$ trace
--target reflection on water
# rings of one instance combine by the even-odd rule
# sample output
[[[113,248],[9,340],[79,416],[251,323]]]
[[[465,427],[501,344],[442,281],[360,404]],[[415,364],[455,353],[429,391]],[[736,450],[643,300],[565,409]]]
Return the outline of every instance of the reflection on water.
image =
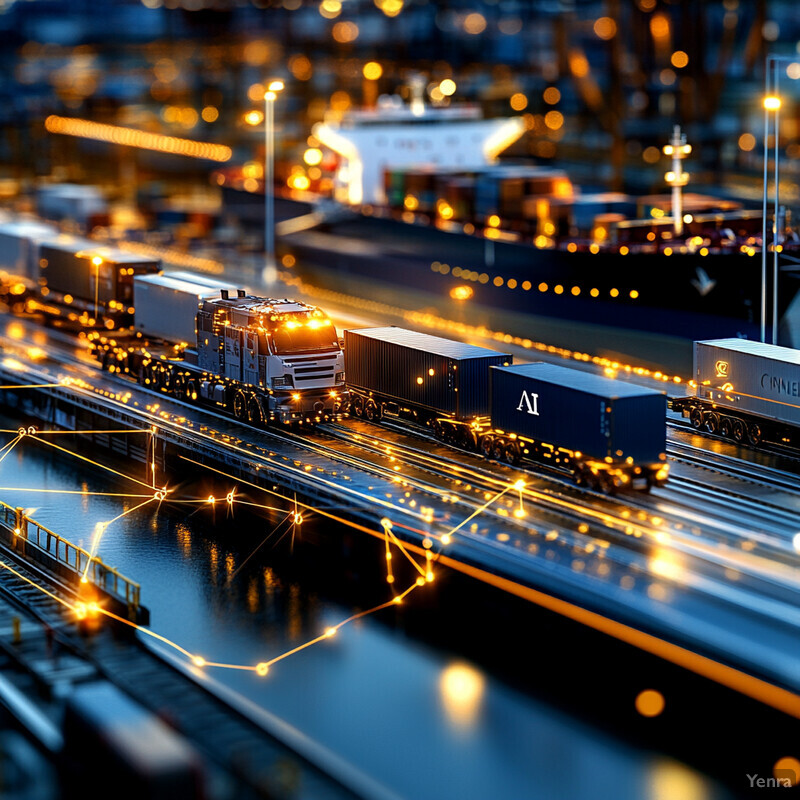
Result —
[[[679,763],[668,759],[660,759],[652,762],[645,800],[671,800],[676,797],[682,800],[707,800],[716,796],[710,783],[706,779]]]
[[[485,689],[485,679],[483,674],[475,668],[464,663],[454,663],[445,668],[441,674],[440,685],[442,705],[448,718],[457,729],[470,729],[474,727],[479,718],[483,696]]]
[[[237,671],[216,671],[212,676],[280,717],[404,797],[467,800],[489,798],[648,798],[692,800],[712,794],[692,794],[693,787],[707,785],[694,771],[651,760],[649,754],[620,742],[506,686],[490,673],[459,660],[454,654],[422,645],[402,634],[403,608],[381,611],[381,618],[364,618],[343,629],[334,637],[274,665],[266,678]],[[231,518],[212,507],[149,505],[113,523],[105,532],[97,554],[141,585],[143,601],[152,613],[153,629],[209,660],[256,665],[320,634],[326,627],[387,598],[385,584],[367,582],[345,564],[318,564],[316,571],[276,552],[262,540],[279,520]],[[1,486],[120,492],[129,489],[84,464],[26,443],[0,464]],[[111,520],[125,509],[115,498],[81,495],[34,495],[5,490],[0,498],[12,505],[36,508],[36,519],[86,548],[97,524]],[[181,489],[205,498],[210,487],[198,486]],[[324,528],[325,537],[340,536],[335,529]]]

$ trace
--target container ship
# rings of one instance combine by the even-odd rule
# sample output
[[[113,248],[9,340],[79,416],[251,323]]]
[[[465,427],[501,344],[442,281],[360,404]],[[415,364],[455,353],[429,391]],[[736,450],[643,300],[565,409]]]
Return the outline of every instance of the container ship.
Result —
[[[615,192],[582,193],[563,170],[538,166],[497,163],[498,154],[524,132],[520,119],[483,120],[475,109],[415,107],[413,103],[357,112],[316,125],[313,135],[335,155],[333,190],[336,210],[313,215],[313,225],[278,225],[279,250],[294,257],[299,275],[327,287],[358,286],[365,278],[491,309],[668,335],[688,340],[732,337],[760,339],[762,291],[762,212],[743,208],[741,203],[683,191],[688,178],[681,165],[692,150],[677,128],[664,152],[672,158],[671,193],[637,198]],[[780,259],[778,305],[780,344],[800,347],[800,303],[798,299],[800,239],[782,223],[776,248]],[[243,187],[230,173],[221,180],[225,202],[241,210]],[[770,244],[767,291],[771,311],[773,250]],[[255,219],[260,197],[252,196]]]

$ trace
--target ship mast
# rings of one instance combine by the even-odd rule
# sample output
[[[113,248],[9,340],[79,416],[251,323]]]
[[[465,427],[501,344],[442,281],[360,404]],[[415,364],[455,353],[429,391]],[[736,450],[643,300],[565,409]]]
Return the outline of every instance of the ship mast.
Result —
[[[682,189],[689,182],[690,174],[682,170],[682,161],[692,150],[691,145],[687,144],[686,135],[681,133],[680,125],[674,125],[673,134],[669,144],[663,147],[664,155],[672,155],[672,170],[665,173],[665,179],[672,187],[672,215],[675,235],[680,236],[683,232],[683,202]]]

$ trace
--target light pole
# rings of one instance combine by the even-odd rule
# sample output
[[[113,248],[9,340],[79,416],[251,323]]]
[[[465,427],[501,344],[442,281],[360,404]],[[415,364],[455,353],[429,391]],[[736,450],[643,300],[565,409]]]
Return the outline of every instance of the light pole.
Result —
[[[264,182],[265,204],[265,264],[262,277],[265,282],[270,282],[275,280],[274,205],[274,104],[277,97],[277,93],[285,87],[282,80],[274,80],[269,83],[264,97],[265,103],[265,159]]]
[[[779,93],[779,66],[781,62],[795,62],[797,58],[770,55],[766,58],[765,81],[765,94],[763,105],[765,111],[764,132],[763,206],[762,239],[762,291],[761,314],[761,341],[766,342],[767,268],[767,249],[768,176],[770,112],[774,112],[774,191],[772,237],[773,263],[772,310],[772,344],[778,344],[779,315],[778,296],[780,231],[779,226],[780,215],[779,196],[779,148],[780,144],[779,113],[782,103]]]
[[[664,154],[672,157],[672,170],[665,174],[665,180],[672,186],[672,212],[674,233],[677,237],[682,235],[684,223],[683,216],[683,202],[682,191],[690,179],[689,173],[685,172],[682,167],[682,160],[691,153],[691,145],[687,144],[686,135],[681,133],[680,126],[675,124],[673,134],[669,144],[663,147]]]

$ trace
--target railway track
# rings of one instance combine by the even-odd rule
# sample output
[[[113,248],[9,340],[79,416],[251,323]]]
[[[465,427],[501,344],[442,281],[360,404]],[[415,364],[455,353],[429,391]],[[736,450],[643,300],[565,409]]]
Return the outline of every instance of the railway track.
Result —
[[[687,443],[668,442],[667,450],[668,456],[674,460],[692,465],[707,471],[734,478],[755,485],[771,487],[785,491],[800,498],[800,475],[776,468],[705,449],[700,450]]]
[[[33,582],[72,605],[79,599],[77,591],[34,565],[16,560],[13,553],[2,546],[0,559],[19,574],[0,567],[0,646],[17,670],[16,682],[32,674],[39,687],[50,687],[42,696],[27,691],[23,722],[46,749],[55,755],[63,744],[59,726],[60,704],[47,697],[63,698],[69,684],[90,680],[106,679],[155,714],[168,714],[171,724],[205,755],[210,798],[228,800],[269,796],[288,800],[301,794],[331,800],[368,796],[384,800],[398,800],[389,791],[267,713],[248,714],[243,700],[190,669],[179,669],[166,654],[128,635],[121,636],[113,624],[105,622],[96,633],[83,636],[63,605],[25,580]],[[0,682],[0,701],[5,701],[7,685]],[[286,769],[292,773],[292,782],[285,783]]]

